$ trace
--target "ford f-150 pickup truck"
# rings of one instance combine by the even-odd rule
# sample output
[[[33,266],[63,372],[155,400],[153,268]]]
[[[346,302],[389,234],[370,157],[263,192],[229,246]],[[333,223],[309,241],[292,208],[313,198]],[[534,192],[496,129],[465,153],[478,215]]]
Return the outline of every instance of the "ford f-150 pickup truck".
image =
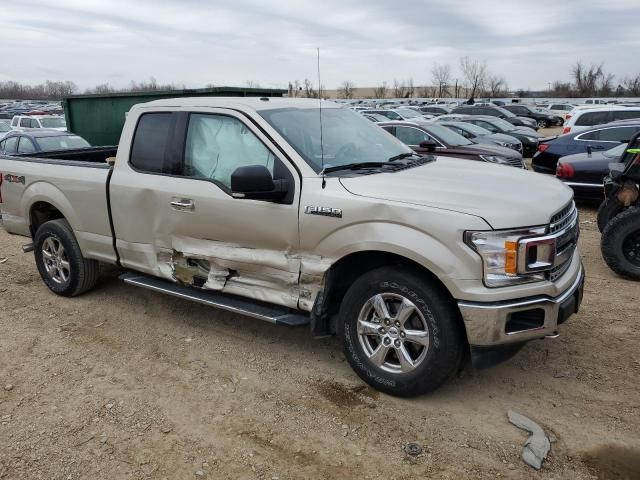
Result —
[[[298,99],[200,98],[155,101],[135,106],[129,112],[116,155],[105,163],[98,154],[89,159],[0,157],[2,223],[8,232],[30,236],[38,270],[49,289],[59,295],[76,296],[95,287],[100,262],[119,265],[123,282],[285,325],[309,325],[313,336],[339,335],[351,366],[363,380],[382,391],[401,396],[421,394],[437,388],[469,359],[474,366],[489,366],[514,354],[526,341],[557,335],[558,326],[579,309],[585,275],[577,246],[579,224],[571,190],[553,178],[518,169],[454,159],[418,155],[382,129],[357,114],[334,103]]]

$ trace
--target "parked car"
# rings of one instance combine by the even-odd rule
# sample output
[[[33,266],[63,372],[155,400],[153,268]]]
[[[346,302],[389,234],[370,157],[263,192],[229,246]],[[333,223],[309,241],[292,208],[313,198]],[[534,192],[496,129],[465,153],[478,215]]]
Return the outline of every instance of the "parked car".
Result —
[[[408,122],[388,122],[378,124],[380,126],[420,154],[427,154],[434,151],[436,155],[494,163],[522,168],[526,168],[520,153],[511,149],[493,145],[477,144],[438,123],[433,123],[425,125]]]
[[[387,110],[385,109],[366,110],[359,112],[362,114],[376,114],[384,116],[389,120],[400,121],[410,121],[420,123],[428,123],[429,119],[422,114],[411,109],[405,108],[396,108]]]
[[[577,105],[566,103],[551,103],[546,106],[542,108],[544,108],[551,112],[551,114],[559,116],[564,120],[567,113],[569,113]]]
[[[441,106],[429,105],[427,106],[419,107],[419,109],[422,113],[431,115],[438,116],[451,113],[451,109],[445,106]]]
[[[556,173],[556,177],[574,190],[574,196],[576,200],[599,202],[603,200],[604,179],[609,173],[609,165],[620,161],[627,147],[628,143],[623,143],[608,150],[588,153],[581,153],[565,156],[560,158],[557,164]]]
[[[522,152],[523,156],[530,157],[535,153],[538,146],[539,138],[538,133],[526,127],[518,127],[500,118],[489,116],[478,116],[473,115],[469,116],[461,116],[455,117],[457,120],[479,126],[494,133],[506,134],[519,140],[522,144],[523,151]],[[444,117],[439,117],[437,120],[438,122],[447,120],[440,120]]]
[[[515,150],[522,154],[522,143],[516,138],[509,135],[498,133],[493,133],[488,130],[473,124],[464,122],[444,121],[438,123],[450,129],[456,133],[466,138],[474,143],[479,144],[497,145],[503,147]]]
[[[503,108],[520,117],[526,117],[535,120],[538,127],[541,128],[547,128],[553,125],[562,125],[564,120],[562,117],[549,113],[544,113],[527,105],[519,104],[512,104],[510,105],[505,105]]]
[[[518,117],[509,111],[504,109],[503,107],[493,106],[462,105],[453,109],[451,113],[454,114],[477,115],[497,117],[503,119],[516,126],[525,126],[537,130],[538,128],[537,123],[532,119],[525,117]]]
[[[11,123],[12,129],[23,131],[35,129],[52,129],[60,131],[66,131],[67,127],[66,126],[65,118],[61,116],[39,115],[18,115],[13,118]]]
[[[619,120],[626,120],[640,118],[640,107],[608,106],[605,105],[593,108],[583,109],[576,108],[569,113],[567,118],[564,123],[563,134],[580,132],[588,129],[593,126],[605,124]]]
[[[570,133],[548,141],[542,141],[538,146],[537,151],[532,159],[532,167],[535,172],[555,175],[558,160],[563,156],[590,151],[605,151],[621,143],[628,143],[635,133],[640,131],[640,119],[636,120],[615,122],[597,126],[587,130]]]
[[[136,105],[129,110],[113,166],[103,162],[0,156],[2,225],[8,232],[31,237],[24,251],[31,251],[44,284],[55,294],[72,298],[96,287],[100,262],[117,265],[123,282],[281,325],[308,325],[314,336],[338,335],[348,362],[360,377],[375,388],[394,395],[409,396],[435,390],[457,372],[467,357],[475,366],[487,366],[513,356],[525,342],[557,334],[560,325],[577,312],[582,299],[585,278],[578,245],[579,225],[571,190],[554,179],[516,168],[505,168],[452,158],[442,161],[431,155],[421,156],[356,113],[331,102],[323,102],[321,116],[317,101],[303,99],[198,97],[160,100]]]
[[[384,122],[389,120],[388,118],[382,115],[373,113],[363,113],[364,117],[371,121],[375,123],[380,122]]]
[[[0,143],[0,153],[5,155],[22,154],[27,154],[52,151],[76,149],[90,147],[89,143],[79,136],[72,133],[62,132],[55,130],[39,129],[41,130],[19,131],[12,131],[6,134]]]

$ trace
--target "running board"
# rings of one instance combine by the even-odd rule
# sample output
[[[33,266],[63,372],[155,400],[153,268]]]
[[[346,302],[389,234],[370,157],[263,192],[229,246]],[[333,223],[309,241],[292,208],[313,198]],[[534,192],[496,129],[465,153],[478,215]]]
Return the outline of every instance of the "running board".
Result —
[[[244,315],[279,325],[292,326],[300,326],[310,324],[309,315],[286,307],[274,306],[266,303],[220,293],[208,290],[203,290],[181,285],[151,276],[130,272],[120,274],[119,278],[128,284],[145,288],[180,298],[192,301],[224,310]]]

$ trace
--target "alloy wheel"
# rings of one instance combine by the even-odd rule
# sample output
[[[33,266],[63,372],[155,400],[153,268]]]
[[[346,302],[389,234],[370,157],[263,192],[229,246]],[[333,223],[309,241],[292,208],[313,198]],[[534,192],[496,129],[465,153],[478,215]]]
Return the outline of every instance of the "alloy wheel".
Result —
[[[69,281],[71,270],[68,256],[60,240],[57,237],[51,236],[45,239],[42,245],[42,252],[45,269],[49,277],[57,284],[63,284]]]

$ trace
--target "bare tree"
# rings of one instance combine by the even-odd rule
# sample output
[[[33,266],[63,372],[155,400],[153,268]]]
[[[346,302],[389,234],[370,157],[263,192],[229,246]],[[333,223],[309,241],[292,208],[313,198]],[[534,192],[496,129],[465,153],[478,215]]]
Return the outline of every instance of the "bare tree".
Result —
[[[622,82],[625,90],[625,94],[628,96],[636,97],[640,96],[640,73],[632,77],[625,77]]]
[[[574,80],[575,88],[578,95],[583,96],[591,96],[596,95],[602,86],[606,86],[610,91],[613,77],[605,74],[603,68],[603,64],[595,64],[587,65],[582,63],[582,61],[577,61],[575,65],[572,68],[571,73]]]
[[[406,83],[407,87],[406,88],[405,98],[409,98],[413,97],[415,90],[415,88],[413,78],[409,78]]]
[[[571,84],[568,82],[555,81],[552,85],[551,91],[551,95],[555,97],[561,97],[559,98],[567,97],[569,98],[574,96],[575,94]]]
[[[251,80],[247,80],[245,83],[248,88],[260,88],[260,84],[258,82]]]
[[[504,95],[508,89],[505,78],[501,76],[489,76],[487,80],[487,88],[489,96],[493,98]]]
[[[355,84],[348,80],[344,80],[337,91],[342,98],[351,99],[354,97],[355,89]]]
[[[466,82],[466,86],[470,92],[470,98],[474,98],[477,92],[482,89],[485,83],[487,74],[487,69],[486,62],[477,60],[472,60],[467,56],[460,58],[460,65],[462,73]]]
[[[393,90],[394,98],[404,98],[406,87],[403,81],[399,81],[396,79],[394,79],[393,84]]]
[[[305,78],[303,83],[304,83],[303,89],[304,93],[305,98],[318,98],[318,92],[313,88],[313,84],[311,80]]]
[[[438,97],[448,96],[449,92],[448,88],[451,80],[451,66],[447,64],[442,65],[434,64],[432,71],[432,75],[433,83],[438,89]]]
[[[388,88],[387,85],[386,81],[383,81],[382,83],[378,85],[379,86],[374,89],[374,97],[378,99],[382,99],[386,98]]]

